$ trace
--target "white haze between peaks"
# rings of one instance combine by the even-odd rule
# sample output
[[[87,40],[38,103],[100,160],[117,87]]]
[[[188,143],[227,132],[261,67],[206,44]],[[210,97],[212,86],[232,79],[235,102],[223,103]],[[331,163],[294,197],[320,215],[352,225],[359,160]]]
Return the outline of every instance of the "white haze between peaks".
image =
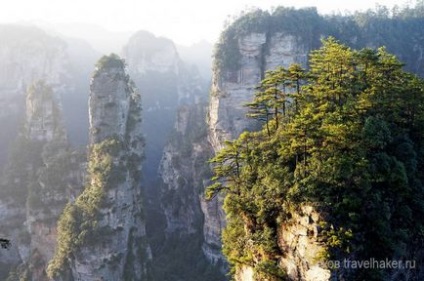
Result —
[[[81,23],[104,28],[110,31],[123,32],[134,32],[138,30],[148,30],[157,35],[167,37],[180,44],[189,45],[204,39],[210,42],[215,42],[223,28],[225,22],[244,10],[248,10],[254,7],[269,10],[273,7],[282,6],[294,7],[298,8],[315,6],[320,13],[344,13],[348,11],[363,10],[375,8],[377,3],[391,8],[396,4],[401,7],[407,4],[413,5],[413,1],[386,0],[374,1],[365,0],[349,1],[341,1],[283,0],[217,0],[213,1],[177,0],[48,0],[3,0],[0,11],[0,23],[8,23],[42,21],[54,24],[75,24],[75,29],[81,29]]]

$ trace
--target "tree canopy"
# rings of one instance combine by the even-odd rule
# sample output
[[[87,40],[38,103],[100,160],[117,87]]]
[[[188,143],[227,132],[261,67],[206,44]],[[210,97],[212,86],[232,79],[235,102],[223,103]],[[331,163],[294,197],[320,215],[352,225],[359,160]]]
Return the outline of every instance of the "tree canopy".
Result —
[[[353,256],[357,259],[382,258],[414,259],[418,245],[424,241],[424,226],[420,219],[424,214],[423,168],[424,104],[424,80],[402,70],[403,65],[384,48],[352,50],[331,37],[322,41],[322,47],[311,53],[309,63],[310,69],[306,70],[297,65],[270,71],[258,87],[253,101],[249,104],[250,116],[263,122],[263,130],[256,132],[245,132],[237,139],[228,143],[211,161],[214,168],[214,183],[206,190],[206,197],[210,199],[220,193],[225,196],[224,209],[227,215],[228,223],[223,233],[224,252],[233,268],[245,264],[255,267],[258,280],[281,280],[286,275],[278,264],[283,251],[278,245],[278,231],[283,224],[289,223],[293,213],[300,212],[301,206],[310,205],[323,215],[325,222],[319,234],[326,251],[321,258],[334,260]],[[387,271],[375,269],[365,272],[358,270],[350,273],[352,278],[371,280],[382,280]]]

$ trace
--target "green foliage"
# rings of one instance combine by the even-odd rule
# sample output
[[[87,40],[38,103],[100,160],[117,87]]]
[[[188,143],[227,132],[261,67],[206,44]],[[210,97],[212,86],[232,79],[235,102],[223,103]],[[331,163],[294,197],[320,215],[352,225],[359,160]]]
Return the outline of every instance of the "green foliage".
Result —
[[[54,99],[53,98],[53,91],[51,87],[46,84],[44,80],[40,80],[30,85],[28,91],[27,98],[30,100],[34,100],[36,97],[37,99],[36,95],[40,95],[41,96],[40,100],[45,101]],[[33,112],[33,114],[40,114],[37,112]]]
[[[97,77],[100,73],[112,68],[117,68],[124,69],[126,64],[125,63],[124,59],[122,59],[117,55],[113,53],[112,52],[109,56],[105,55],[100,58],[97,62],[95,66],[96,67],[94,73],[93,72],[93,77]],[[129,82],[129,78],[128,75],[125,77],[120,77],[124,79],[128,80]],[[105,105],[108,107],[113,106],[113,104],[109,103]]]
[[[278,7],[270,13],[259,9],[248,12],[244,12],[238,17],[223,31],[214,51],[215,73],[221,72],[225,75],[240,70],[241,56],[238,43],[243,36],[254,33],[262,33],[269,37],[276,33],[281,33],[294,36],[298,44],[308,50],[312,50],[319,47],[321,36],[333,36],[353,47],[358,48],[365,46],[386,46],[389,51],[396,54],[406,65],[407,69],[416,73],[424,74],[424,66],[416,59],[421,57],[420,39],[422,35],[422,26],[424,22],[423,4],[418,1],[415,6],[396,7],[391,10],[384,6],[378,6],[373,10],[369,10],[365,12],[356,12],[352,15],[333,15],[322,16],[318,14],[316,8],[307,8],[297,9],[289,7]],[[263,47],[263,56],[268,50],[267,42]]]
[[[239,38],[252,32],[261,32],[266,33],[268,29],[270,14],[259,9],[248,13],[240,17],[225,30],[222,33],[218,43],[215,47],[214,53],[215,61],[215,69],[218,70],[224,69],[226,70],[235,71],[239,69],[239,62],[241,55],[239,51],[238,42]]]
[[[239,49],[238,43],[241,38],[252,33],[262,33],[268,36],[275,33],[281,33],[294,36],[299,42],[311,48],[317,46],[319,42],[316,36],[320,31],[323,20],[318,14],[316,8],[308,8],[298,9],[283,7],[278,7],[275,11],[271,13],[258,9],[242,14],[223,31],[214,51],[215,65],[214,64],[215,71],[219,71],[223,70],[230,71],[236,71],[239,69],[241,56]]]
[[[96,62],[96,66],[100,71],[100,69],[111,68],[124,68],[125,66],[125,62],[117,55],[113,53],[108,56],[105,55],[101,57],[97,63]]]
[[[422,189],[423,176],[419,171],[424,162],[422,146],[424,109],[424,81],[402,70],[402,64],[383,48],[376,50],[366,49],[355,51],[339,43],[333,37],[323,41],[320,49],[313,51],[310,57],[310,70],[306,71],[297,66],[269,71],[260,85],[253,101],[248,104],[251,111],[250,116],[263,122],[263,130],[256,132],[245,132],[237,139],[229,143],[210,161],[214,166],[214,182],[206,191],[206,198],[210,199],[220,193],[225,194],[224,209],[227,214],[228,224],[223,233],[224,253],[233,267],[242,264],[254,266],[258,280],[280,280],[285,277],[278,264],[282,249],[277,246],[279,226],[290,223],[293,212],[298,213],[303,205],[312,205],[325,219],[319,238],[326,250],[321,258],[342,259],[351,255],[364,260],[372,257],[378,259],[397,257],[413,259],[414,248],[420,240],[422,225],[419,221],[424,212],[424,193]],[[357,271],[354,278],[366,278],[365,272]],[[375,281],[386,273],[375,271]]]
[[[112,137],[92,146],[90,150],[88,169],[88,185],[83,192],[74,203],[69,203],[65,208],[58,222],[58,243],[54,257],[50,262],[47,271],[48,275],[52,278],[58,277],[66,271],[69,256],[81,246],[87,243],[94,244],[99,242],[99,236],[104,235],[104,229],[100,229],[97,225],[100,213],[100,209],[105,206],[106,202],[104,196],[108,189],[113,187],[125,178],[126,169],[122,169],[119,165],[114,164],[114,159],[118,158],[123,147],[123,143],[116,137]]]

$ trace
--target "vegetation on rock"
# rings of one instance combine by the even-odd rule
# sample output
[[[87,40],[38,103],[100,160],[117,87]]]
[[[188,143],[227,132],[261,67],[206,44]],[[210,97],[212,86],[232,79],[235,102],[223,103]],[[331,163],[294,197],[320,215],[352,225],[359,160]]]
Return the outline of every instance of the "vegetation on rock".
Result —
[[[206,196],[209,200],[219,193],[225,194],[224,209],[227,215],[228,222],[223,235],[223,250],[234,270],[243,264],[255,267],[257,280],[283,280],[286,274],[278,264],[285,251],[279,245],[279,232],[282,224],[290,224],[293,214],[301,212],[301,206],[312,205],[325,219],[318,237],[326,250],[318,259],[342,260],[346,258],[383,260],[387,258],[414,259],[419,245],[424,241],[423,231],[424,227],[420,219],[424,214],[423,170],[424,160],[423,140],[424,132],[424,81],[402,69],[402,64],[384,48],[353,50],[338,42],[333,37],[323,41],[320,49],[312,52],[309,62],[310,70],[305,70],[297,65],[270,71],[258,87],[254,100],[248,105],[251,110],[250,116],[263,121],[263,130],[255,132],[245,132],[237,139],[228,143],[211,161],[214,166],[214,183],[206,190]],[[389,272],[377,269],[344,273],[350,279],[382,280]]]
[[[120,169],[112,161],[118,156],[123,144],[116,138],[109,138],[100,143],[92,145],[89,157],[88,172],[88,185],[75,202],[67,204],[58,222],[58,242],[54,257],[50,263],[47,271],[51,279],[61,275],[68,268],[67,263],[70,255],[86,242],[94,243],[98,242],[99,237],[106,234],[96,232],[99,228],[97,227],[98,219],[100,215],[99,211],[103,207],[104,201],[104,197],[108,189],[112,187],[115,182],[122,180],[123,175]]]
[[[294,36],[298,44],[308,50],[318,49],[321,36],[332,36],[344,43],[355,48],[361,48],[365,46],[386,46],[389,51],[397,55],[401,60],[407,64],[407,70],[424,75],[424,67],[416,61],[422,56],[422,48],[419,44],[424,22],[424,5],[422,1],[417,1],[415,7],[409,6],[401,8],[397,5],[391,9],[384,6],[378,6],[373,10],[345,15],[319,15],[314,7],[298,9],[287,7],[278,7],[270,12],[257,9],[248,12],[244,12],[238,17],[223,31],[214,51],[214,73],[225,71],[239,71],[241,55],[239,49],[239,40],[247,35],[257,33],[265,34],[268,40],[273,35],[277,33]],[[268,48],[265,41],[264,46],[266,52]]]

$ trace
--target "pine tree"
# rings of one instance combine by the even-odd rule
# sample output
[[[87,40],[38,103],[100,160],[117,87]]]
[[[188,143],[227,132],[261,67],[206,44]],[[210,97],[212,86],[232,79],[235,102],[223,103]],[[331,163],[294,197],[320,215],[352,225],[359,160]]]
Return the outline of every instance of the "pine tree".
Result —
[[[384,49],[354,51],[339,43],[333,37],[323,41],[322,48],[311,53],[308,72],[297,65],[270,71],[260,85],[252,103],[248,104],[251,117],[264,121],[262,130],[243,134],[237,139],[230,143],[210,161],[214,163],[215,183],[208,191],[209,195],[215,195],[222,191],[225,195],[224,209],[228,217],[228,223],[223,236],[225,253],[234,268],[241,264],[247,264],[255,267],[257,280],[281,280],[285,274],[278,265],[282,250],[278,246],[277,234],[282,224],[289,223],[292,215],[304,204],[310,204],[325,215],[326,221],[320,234],[320,238],[328,252],[325,256],[332,259],[342,259],[353,255],[360,259],[380,259],[397,257],[413,260],[416,248],[424,239],[423,224],[419,222],[424,212],[423,175],[419,172],[424,166],[423,140],[424,128],[424,81],[402,70],[402,64]],[[359,270],[350,273],[352,279],[381,280],[388,272],[376,269],[367,271]]]

